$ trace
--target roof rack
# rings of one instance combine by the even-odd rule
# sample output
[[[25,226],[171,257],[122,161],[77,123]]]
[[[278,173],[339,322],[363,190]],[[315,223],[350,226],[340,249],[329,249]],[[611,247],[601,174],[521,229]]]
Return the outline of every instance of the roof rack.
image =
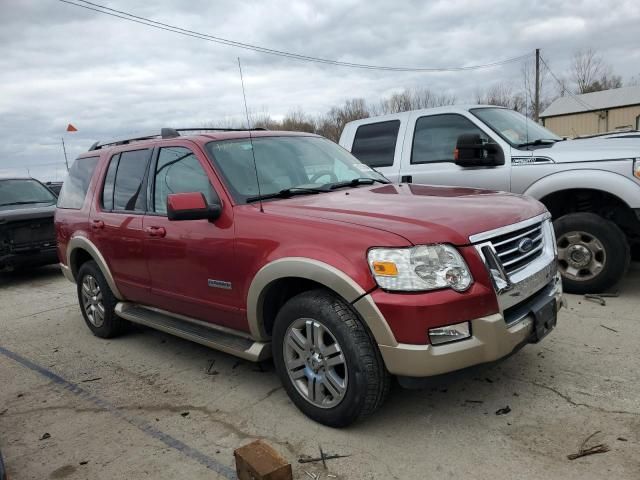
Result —
[[[89,151],[97,150],[107,146],[115,146],[128,144],[132,142],[148,140],[156,138],[168,139],[169,138],[175,138],[181,136],[179,132],[213,131],[261,131],[267,129],[260,127],[249,129],[206,127],[193,127],[191,128],[162,128],[159,134],[152,134],[134,137],[129,137],[117,139],[107,142],[100,142],[98,141],[91,145]]]

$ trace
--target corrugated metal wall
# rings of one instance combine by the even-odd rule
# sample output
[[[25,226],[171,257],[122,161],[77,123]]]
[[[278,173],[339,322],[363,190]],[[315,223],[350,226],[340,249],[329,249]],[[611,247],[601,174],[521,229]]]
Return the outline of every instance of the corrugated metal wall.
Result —
[[[544,125],[553,132],[561,136],[574,137],[580,135],[587,135],[601,133],[625,127],[638,128],[637,122],[637,118],[640,114],[640,106],[631,106],[593,112],[582,113],[552,117],[547,117],[544,121]]]

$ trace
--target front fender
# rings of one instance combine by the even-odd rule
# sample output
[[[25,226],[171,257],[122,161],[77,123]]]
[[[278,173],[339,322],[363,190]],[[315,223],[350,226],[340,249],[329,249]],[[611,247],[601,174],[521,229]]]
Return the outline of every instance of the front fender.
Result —
[[[578,189],[589,189],[607,192],[619,198],[632,208],[640,208],[640,186],[630,179],[620,174],[598,169],[573,169],[548,175],[538,180],[528,187],[524,194],[539,200],[550,194],[565,190]]]
[[[250,331],[254,339],[264,341],[269,339],[262,323],[264,298],[268,285],[279,279],[295,277],[311,280],[320,284],[335,292],[348,302],[352,303],[360,298],[365,296],[367,292],[356,282],[342,271],[326,263],[313,259],[301,257],[286,257],[271,262],[261,268],[252,280],[247,297],[247,315]],[[382,320],[382,316],[373,314],[379,312],[371,300],[367,302],[358,302],[358,306],[354,306],[374,335],[377,341],[395,342],[393,335],[386,321]]]

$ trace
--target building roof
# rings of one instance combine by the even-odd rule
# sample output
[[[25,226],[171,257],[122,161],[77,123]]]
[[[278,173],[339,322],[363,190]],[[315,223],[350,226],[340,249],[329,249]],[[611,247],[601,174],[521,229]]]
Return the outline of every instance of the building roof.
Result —
[[[541,113],[540,118],[599,110],[630,105],[640,104],[640,86],[625,87],[577,95],[569,95],[561,97],[552,102],[550,106]]]

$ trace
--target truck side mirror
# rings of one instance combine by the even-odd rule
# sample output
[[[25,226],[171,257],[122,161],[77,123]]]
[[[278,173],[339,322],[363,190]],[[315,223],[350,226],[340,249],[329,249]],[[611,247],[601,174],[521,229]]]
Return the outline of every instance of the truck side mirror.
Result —
[[[454,160],[456,164],[462,167],[493,166],[504,165],[505,161],[503,149],[497,144],[491,142],[487,143],[483,142],[480,134],[463,134],[458,137],[454,154]]]
[[[200,192],[192,192],[188,193],[183,193],[169,194],[167,197],[167,216],[170,221],[189,220],[198,220],[202,219],[215,220],[220,217],[222,209],[221,204],[208,204],[204,194]]]

